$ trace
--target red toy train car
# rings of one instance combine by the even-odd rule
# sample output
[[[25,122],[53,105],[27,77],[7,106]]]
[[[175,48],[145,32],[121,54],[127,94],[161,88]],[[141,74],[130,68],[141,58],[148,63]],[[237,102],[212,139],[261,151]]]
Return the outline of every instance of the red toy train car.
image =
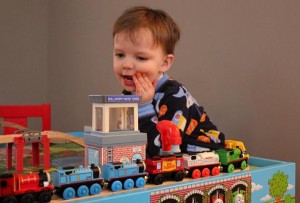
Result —
[[[41,170],[40,172],[36,173],[23,174],[11,173],[0,174],[0,202],[7,203],[7,202],[11,203],[22,202],[20,203],[27,202],[32,202],[37,201],[41,203],[50,202],[53,194],[54,186],[50,182],[50,174],[45,172]]]
[[[163,156],[158,156],[151,159],[145,159],[146,169],[145,171],[149,173],[148,177],[149,177],[148,181],[158,185],[158,184],[162,184],[164,181],[164,179],[170,178],[176,181],[182,181],[185,175],[185,169],[183,165],[184,160],[182,156],[183,155],[161,155]]]

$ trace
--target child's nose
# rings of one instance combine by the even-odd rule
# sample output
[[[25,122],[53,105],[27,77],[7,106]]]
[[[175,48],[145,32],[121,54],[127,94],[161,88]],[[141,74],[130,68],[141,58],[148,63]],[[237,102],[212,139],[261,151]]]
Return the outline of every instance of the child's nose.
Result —
[[[123,64],[122,65],[123,68],[126,69],[132,69],[134,67],[134,63],[130,60],[125,60]]]

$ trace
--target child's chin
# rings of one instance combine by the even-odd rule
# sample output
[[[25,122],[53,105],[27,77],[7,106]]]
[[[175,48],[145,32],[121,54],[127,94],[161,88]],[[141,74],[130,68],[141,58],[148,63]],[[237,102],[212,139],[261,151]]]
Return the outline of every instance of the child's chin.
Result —
[[[135,87],[124,87],[124,89],[128,92],[135,92]]]

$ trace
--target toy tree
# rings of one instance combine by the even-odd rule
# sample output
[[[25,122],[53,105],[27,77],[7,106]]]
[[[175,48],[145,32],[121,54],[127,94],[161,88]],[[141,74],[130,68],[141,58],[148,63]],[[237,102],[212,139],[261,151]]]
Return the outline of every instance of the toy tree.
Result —
[[[270,196],[274,197],[276,202],[280,202],[284,195],[287,190],[288,184],[288,175],[287,175],[282,172],[278,171],[277,173],[273,174],[273,175],[272,179],[269,179],[268,183],[270,187],[269,190]]]

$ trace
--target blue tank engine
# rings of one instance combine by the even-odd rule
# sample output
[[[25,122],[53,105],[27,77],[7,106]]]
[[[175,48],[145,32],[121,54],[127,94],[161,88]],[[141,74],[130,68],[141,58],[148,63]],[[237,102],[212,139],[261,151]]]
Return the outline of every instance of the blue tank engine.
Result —
[[[101,175],[101,171],[100,167],[93,165],[89,167],[85,167],[81,166],[77,167],[61,167],[51,173],[52,176],[53,184],[58,194],[66,200],[74,198],[75,196],[82,197],[89,195],[95,195],[100,193],[102,189],[103,183],[103,179]]]
[[[107,163],[108,164],[102,166],[102,175],[106,183],[107,181],[108,183],[108,188],[109,188],[113,191],[118,191],[122,189],[123,188],[127,190],[133,188],[134,186],[138,188],[143,187],[145,186],[148,173],[144,171],[145,169],[145,163],[140,160],[136,160],[136,162],[126,163],[117,162]]]

